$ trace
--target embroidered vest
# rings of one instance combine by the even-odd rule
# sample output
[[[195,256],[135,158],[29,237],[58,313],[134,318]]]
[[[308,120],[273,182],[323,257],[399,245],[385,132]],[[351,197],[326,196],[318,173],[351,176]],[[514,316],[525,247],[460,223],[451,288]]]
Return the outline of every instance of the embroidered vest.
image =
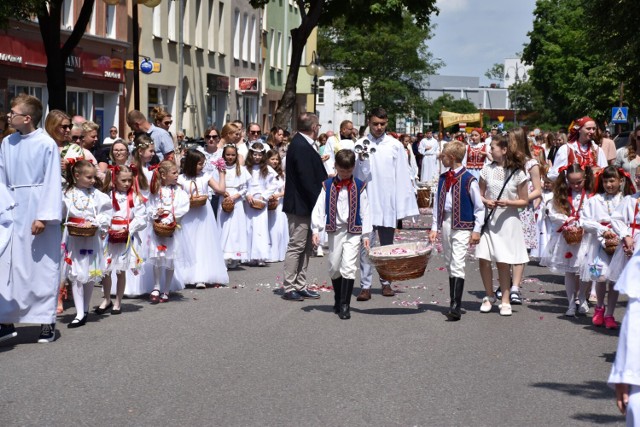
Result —
[[[348,194],[349,204],[349,212],[347,224],[347,231],[352,234],[362,234],[362,222],[360,214],[360,195],[366,187],[366,183],[354,177],[353,179],[355,187],[351,189]],[[333,181],[340,181],[337,176],[328,179],[322,183],[326,194],[325,203],[326,221],[325,230],[328,232],[335,232],[337,228],[336,223],[338,194],[339,192]]]
[[[471,198],[470,189],[471,184],[476,178],[463,167],[455,176],[458,181],[451,187],[452,197],[452,229],[471,230],[474,228],[475,221],[473,199]],[[438,228],[441,229],[443,220],[446,195],[444,188],[446,173],[442,173],[439,178],[437,194],[438,224]]]
[[[481,169],[484,165],[486,154],[486,145],[483,145],[479,148],[474,148],[469,144],[467,148],[467,154],[466,169]]]

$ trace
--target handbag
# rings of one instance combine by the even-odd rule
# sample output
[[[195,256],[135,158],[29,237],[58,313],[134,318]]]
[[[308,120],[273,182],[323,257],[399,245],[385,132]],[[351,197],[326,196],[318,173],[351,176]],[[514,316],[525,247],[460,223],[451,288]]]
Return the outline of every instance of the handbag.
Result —
[[[510,180],[517,170],[518,169],[513,169],[513,170],[505,181],[495,201],[500,200],[500,199],[505,189],[507,184]],[[496,208],[492,208],[489,212],[485,218],[485,221],[481,229],[480,234],[484,233],[493,213],[494,213],[495,209]]]

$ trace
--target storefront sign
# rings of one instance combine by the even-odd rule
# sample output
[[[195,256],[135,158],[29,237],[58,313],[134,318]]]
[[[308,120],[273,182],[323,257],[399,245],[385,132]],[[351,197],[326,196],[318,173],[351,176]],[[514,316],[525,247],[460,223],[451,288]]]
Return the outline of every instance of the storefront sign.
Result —
[[[237,89],[244,92],[257,92],[258,90],[258,80],[259,79],[251,77],[253,78],[238,78],[237,80],[238,84],[238,88]]]
[[[207,73],[207,89],[211,92],[216,91],[220,91],[227,92],[229,89],[229,85],[230,81],[229,77],[224,76],[220,76],[213,74]]]

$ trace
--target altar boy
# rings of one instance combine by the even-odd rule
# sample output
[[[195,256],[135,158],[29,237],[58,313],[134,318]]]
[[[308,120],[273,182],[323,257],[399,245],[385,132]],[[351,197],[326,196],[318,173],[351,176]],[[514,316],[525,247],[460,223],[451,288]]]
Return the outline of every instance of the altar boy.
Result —
[[[468,245],[479,243],[481,230],[484,222],[485,210],[480,193],[478,181],[462,164],[467,149],[461,141],[452,141],[444,146],[441,156],[442,165],[450,170],[440,175],[436,195],[437,204],[433,212],[433,221],[429,238],[432,242],[436,242],[438,229],[442,230],[442,242],[445,259],[449,275],[450,297],[450,309],[446,314],[449,320],[454,321],[461,320],[461,300],[463,292],[465,277],[465,263]]]
[[[323,187],[313,210],[311,223],[313,244],[317,245],[319,241],[319,233],[324,230],[328,233],[329,255],[329,272],[334,290],[334,311],[342,319],[350,319],[350,302],[353,289],[361,240],[365,249],[369,249],[369,235],[372,231],[371,218],[365,183],[353,177],[353,172],[355,165],[355,155],[353,151],[346,149],[341,149],[335,156],[335,167],[337,175],[323,182]]]

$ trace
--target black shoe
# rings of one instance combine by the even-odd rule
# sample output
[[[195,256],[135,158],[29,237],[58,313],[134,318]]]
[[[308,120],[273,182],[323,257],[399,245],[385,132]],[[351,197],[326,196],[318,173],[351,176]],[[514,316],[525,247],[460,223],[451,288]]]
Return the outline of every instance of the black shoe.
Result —
[[[117,315],[121,314],[122,311],[120,307],[120,309],[115,309],[115,308],[111,310],[111,314],[113,315]]]
[[[457,321],[461,319],[461,300],[463,292],[464,286],[464,278],[455,277],[453,280],[453,301],[449,311],[446,315],[449,320],[453,321]]]
[[[522,298],[519,291],[515,291],[510,293],[510,301],[511,305],[522,305]]]
[[[98,315],[102,315],[112,308],[113,307],[113,303],[111,300],[108,305],[106,307],[102,308],[99,307],[99,306],[94,309],[94,313]]]
[[[296,291],[292,291],[288,292],[285,292],[282,296],[283,299],[291,301],[302,301],[305,299]]]
[[[340,304],[340,311],[339,315],[340,319],[347,320],[345,319],[350,319],[350,308],[349,304]]]
[[[309,289],[302,289],[304,290],[298,291],[298,293],[299,295],[306,299],[318,299],[320,298],[320,294],[316,292],[308,290]]]
[[[67,325],[67,327],[71,329],[76,328],[78,328],[85,325],[87,320],[87,313],[85,313],[85,315],[82,319],[74,318],[72,322]]]
[[[341,291],[342,281],[342,277],[340,277],[336,279],[332,279],[333,288],[334,292],[334,303],[333,310],[336,315],[340,312],[340,306],[339,308]]]
[[[41,332],[39,336],[38,343],[49,343],[54,341],[55,339],[55,323],[50,323],[52,324],[42,324],[41,327]]]
[[[0,342],[13,338],[17,336],[17,333],[13,324],[0,324]]]

